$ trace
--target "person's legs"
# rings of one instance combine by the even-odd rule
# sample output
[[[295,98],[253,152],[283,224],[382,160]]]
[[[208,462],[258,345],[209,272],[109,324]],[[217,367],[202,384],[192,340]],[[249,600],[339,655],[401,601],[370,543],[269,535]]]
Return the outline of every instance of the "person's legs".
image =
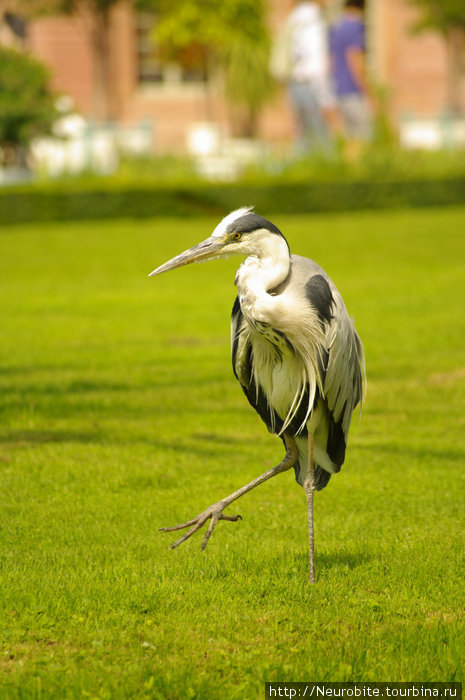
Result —
[[[373,136],[373,119],[371,111],[365,98],[361,95],[354,94],[341,97],[339,101],[339,105],[344,123],[344,130],[346,138],[362,141],[370,141]]]
[[[327,150],[329,146],[329,135],[321,108],[315,91],[312,87],[310,83],[300,82],[294,82],[289,85],[290,94],[296,117],[298,132],[298,148],[303,151]]]

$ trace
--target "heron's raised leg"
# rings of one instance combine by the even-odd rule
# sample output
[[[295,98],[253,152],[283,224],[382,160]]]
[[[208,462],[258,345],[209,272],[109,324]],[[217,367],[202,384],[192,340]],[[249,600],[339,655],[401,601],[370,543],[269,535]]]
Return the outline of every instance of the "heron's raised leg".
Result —
[[[284,434],[284,440],[286,447],[286,454],[283,460],[276,466],[270,469],[249,483],[205,510],[195,518],[177,526],[161,528],[160,532],[170,532],[190,527],[191,528],[185,535],[169,546],[172,550],[185,541],[204,525],[208,519],[212,519],[205,535],[201,548],[203,550],[206,546],[211,535],[218,521],[223,520],[236,521],[242,517],[240,515],[230,516],[223,515],[222,511],[234,501],[249,491],[277,474],[287,470],[294,466],[298,459],[298,453],[296,444],[294,438],[290,435]]]
[[[314,543],[313,503],[315,487],[315,474],[313,452],[313,436],[309,431],[308,436],[308,463],[306,476],[304,482],[304,488],[306,496],[307,504],[309,543],[309,583],[315,583]]]

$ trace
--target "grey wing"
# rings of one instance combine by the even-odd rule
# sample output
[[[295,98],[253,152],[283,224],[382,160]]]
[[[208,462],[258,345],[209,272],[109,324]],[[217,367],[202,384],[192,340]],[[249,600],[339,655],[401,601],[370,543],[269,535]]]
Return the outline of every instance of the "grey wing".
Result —
[[[332,289],[333,301],[332,317],[326,331],[328,355],[323,387],[324,394],[331,417],[330,429],[328,439],[328,453],[333,459],[338,467],[342,466],[352,414],[357,405],[362,403],[365,389],[365,366],[363,346],[350,318],[343,301],[337,290]]]
[[[261,387],[256,385],[253,375],[253,349],[246,323],[241,310],[239,299],[237,296],[231,314],[231,347],[233,371],[241,386],[249,402],[261,417],[270,432],[280,432],[283,422],[276,413],[269,405]]]
[[[315,262],[294,256],[301,284],[305,284],[306,297],[316,312],[325,334],[325,346],[320,357],[320,378],[322,393],[315,403],[315,412],[320,415],[321,421],[315,437],[325,450],[332,464],[332,470],[339,471],[344,461],[348,434],[353,411],[357,404],[362,401],[364,391],[365,377],[363,346],[355,330],[339,292],[325,272]]]

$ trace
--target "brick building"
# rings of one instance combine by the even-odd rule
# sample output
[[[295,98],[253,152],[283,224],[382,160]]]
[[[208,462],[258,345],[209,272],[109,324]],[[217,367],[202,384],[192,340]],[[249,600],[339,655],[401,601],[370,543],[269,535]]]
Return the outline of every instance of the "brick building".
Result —
[[[207,93],[203,76],[186,73],[181,66],[160,64],[149,38],[152,19],[148,16],[134,13],[129,4],[123,0],[113,11],[110,40],[111,113],[114,121],[125,124],[147,121],[153,123],[154,147],[157,151],[184,150],[190,124],[211,119],[228,131],[228,112],[218,84],[210,84]],[[447,61],[445,44],[433,33],[413,36],[410,29],[416,15],[408,0],[367,0],[368,60],[373,80],[386,89],[389,113],[395,125],[406,114],[435,117],[443,113],[446,103]],[[96,107],[93,88],[94,68],[88,36],[81,20],[55,17],[36,20],[28,26],[27,47],[48,65],[52,72],[53,89],[73,96],[78,112],[91,119]],[[260,119],[260,135],[262,139],[277,143],[287,141],[292,137],[293,123],[285,93],[281,93],[264,109]],[[277,28],[292,7],[292,0],[268,0],[269,22],[272,31]],[[335,14],[340,0],[333,0],[330,11]]]

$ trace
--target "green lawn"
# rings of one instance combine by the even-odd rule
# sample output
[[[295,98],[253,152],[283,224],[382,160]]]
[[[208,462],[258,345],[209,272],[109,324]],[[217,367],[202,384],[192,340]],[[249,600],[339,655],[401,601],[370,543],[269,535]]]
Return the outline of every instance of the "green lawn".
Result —
[[[465,627],[465,208],[273,218],[286,234],[293,251],[316,259],[332,276],[343,295],[366,347],[368,394],[360,426],[354,420],[346,465],[315,500],[317,585],[307,584],[306,498],[290,472],[277,477],[231,506],[244,520],[219,524],[204,554],[199,534],[173,552],[166,547],[176,538],[157,529],[187,519],[280,461],[282,442],[270,434],[248,404],[232,374],[229,353],[229,315],[235,292],[233,281],[238,259],[197,265],[150,280],[146,274],[169,257],[209,235],[216,219],[90,222],[21,226],[0,231],[0,503],[0,698],[100,698],[239,699],[264,697],[265,680],[441,681],[464,680]]]

